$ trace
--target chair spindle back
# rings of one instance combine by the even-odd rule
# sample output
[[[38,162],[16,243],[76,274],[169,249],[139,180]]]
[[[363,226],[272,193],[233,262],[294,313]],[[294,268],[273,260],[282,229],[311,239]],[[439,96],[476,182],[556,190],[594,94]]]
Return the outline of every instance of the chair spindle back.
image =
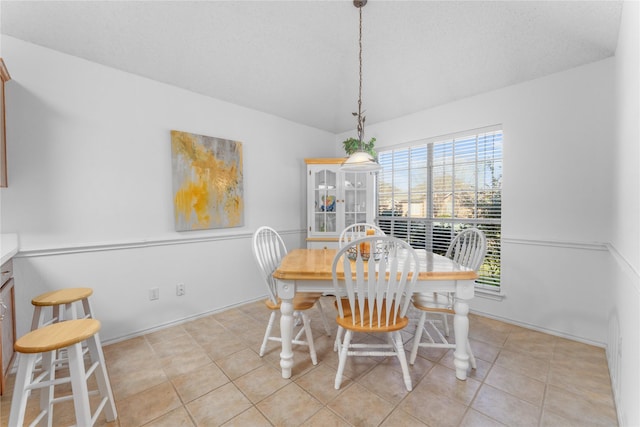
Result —
[[[273,277],[273,274],[278,267],[282,259],[287,253],[286,247],[281,237],[273,228],[266,226],[262,226],[256,230],[253,236],[253,253],[261,273],[263,279],[268,289],[269,297],[274,304],[278,302],[276,281]]]
[[[358,314],[353,316],[353,324],[363,328],[378,329],[393,326],[398,318],[405,317],[419,270],[419,259],[415,250],[405,241],[392,237],[384,236],[370,236],[349,242],[337,252],[332,265],[332,273],[338,311],[341,318],[345,317],[343,301],[348,301],[349,312]],[[344,277],[339,277],[338,265],[342,265]]]
[[[459,264],[477,271],[480,269],[485,257],[487,249],[487,242],[484,233],[476,228],[468,228],[458,233],[449,246],[446,256],[450,258]]]

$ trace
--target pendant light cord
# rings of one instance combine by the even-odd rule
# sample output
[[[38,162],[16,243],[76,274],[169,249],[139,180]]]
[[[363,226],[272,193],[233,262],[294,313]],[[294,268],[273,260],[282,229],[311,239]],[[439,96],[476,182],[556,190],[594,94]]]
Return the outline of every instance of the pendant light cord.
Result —
[[[362,104],[362,43],[362,5],[357,9],[359,9],[359,84],[358,107],[358,123],[357,130],[361,148],[363,143],[364,135],[364,119],[362,116],[362,112],[361,108]]]
[[[362,54],[363,50],[362,45],[362,33],[363,27],[362,8],[367,2],[367,0],[353,0],[353,5],[359,9],[359,36],[358,40],[359,52],[358,58],[359,62],[359,77],[358,100],[358,108],[357,112],[352,112],[352,116],[357,116],[358,123],[357,128],[359,147],[357,151],[351,153],[348,159],[341,165],[341,170],[349,172],[362,172],[375,173],[381,170],[382,168],[375,158],[375,153],[372,154],[370,151],[365,151],[364,134],[365,117],[363,116],[362,103],[362,69],[363,65]],[[375,138],[372,138],[368,148],[372,149]]]

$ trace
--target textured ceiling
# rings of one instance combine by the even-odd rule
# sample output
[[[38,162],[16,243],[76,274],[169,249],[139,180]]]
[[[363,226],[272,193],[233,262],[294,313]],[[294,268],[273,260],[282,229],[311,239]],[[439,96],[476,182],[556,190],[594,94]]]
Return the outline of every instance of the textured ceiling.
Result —
[[[358,9],[349,1],[13,1],[3,0],[0,5],[1,33],[105,65],[335,133],[354,129],[356,122],[350,113],[357,110],[358,82]],[[368,123],[380,122],[477,94],[547,75],[615,55],[622,1],[395,1],[370,0],[363,10],[363,101]]]

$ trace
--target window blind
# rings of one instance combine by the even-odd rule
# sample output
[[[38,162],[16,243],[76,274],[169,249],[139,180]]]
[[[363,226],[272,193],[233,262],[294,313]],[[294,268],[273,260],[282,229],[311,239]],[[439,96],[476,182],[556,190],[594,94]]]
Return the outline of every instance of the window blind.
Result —
[[[491,127],[412,142],[382,150],[378,154],[378,160],[383,168],[378,177],[378,198],[377,223],[387,233],[406,240],[413,246],[444,254],[450,242],[457,233],[468,227],[477,227],[485,233],[488,243],[487,255],[481,269],[476,286],[498,292],[500,288],[501,199],[503,156],[503,133],[501,128]]]

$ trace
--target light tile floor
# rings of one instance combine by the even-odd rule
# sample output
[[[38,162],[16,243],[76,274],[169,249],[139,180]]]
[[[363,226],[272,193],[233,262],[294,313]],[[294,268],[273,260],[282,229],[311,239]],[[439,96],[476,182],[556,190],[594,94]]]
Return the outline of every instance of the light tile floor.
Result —
[[[96,425],[128,427],[229,426],[526,426],[618,426],[604,350],[475,315],[470,315],[470,340],[478,365],[466,381],[455,380],[452,350],[422,349],[414,366],[410,368],[413,382],[413,392],[406,392],[397,360],[386,358],[350,358],[340,391],[333,388],[338,356],[333,351],[333,338],[326,335],[317,310],[312,310],[312,322],[319,363],[312,366],[306,347],[295,348],[295,363],[292,379],[282,379],[279,367],[279,345],[271,342],[263,359],[257,355],[269,313],[260,301],[104,347],[106,359],[119,416],[115,422],[107,424],[102,413]],[[73,425],[73,411],[70,401],[56,405],[54,425]],[[1,423],[7,426],[11,393],[1,398]],[[37,399],[34,392],[29,407],[30,417],[37,411]],[[407,350],[415,326],[415,322],[406,331]],[[325,312],[330,312],[332,301],[324,299]]]

